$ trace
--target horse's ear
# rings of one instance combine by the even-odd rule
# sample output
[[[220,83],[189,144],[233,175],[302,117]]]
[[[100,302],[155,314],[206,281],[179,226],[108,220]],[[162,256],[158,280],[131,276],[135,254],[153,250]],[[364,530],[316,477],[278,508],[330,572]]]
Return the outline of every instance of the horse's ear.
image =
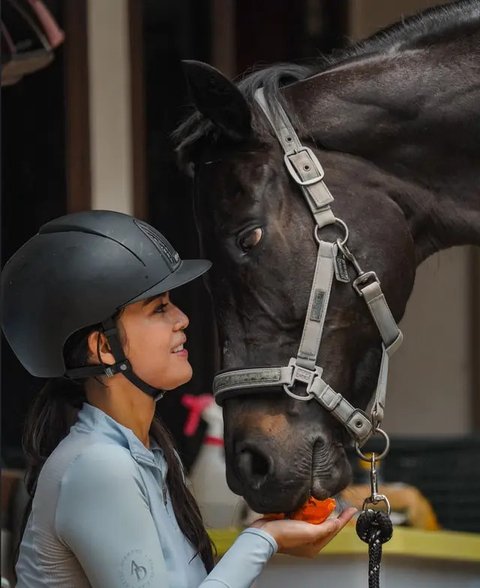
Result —
[[[251,133],[251,113],[249,105],[239,89],[220,72],[209,64],[191,60],[184,60],[182,63],[186,76],[191,96],[196,107],[201,113],[219,127],[230,137],[236,140],[247,139]]]

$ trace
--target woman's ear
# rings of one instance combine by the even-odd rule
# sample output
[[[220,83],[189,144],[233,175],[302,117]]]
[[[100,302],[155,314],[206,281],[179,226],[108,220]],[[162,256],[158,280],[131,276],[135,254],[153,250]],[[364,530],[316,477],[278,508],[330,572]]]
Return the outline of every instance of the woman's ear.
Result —
[[[111,351],[111,349],[107,339],[103,333],[99,331],[93,331],[88,337],[88,357],[92,364],[96,364],[100,363],[109,365],[113,365],[115,363],[115,359]]]

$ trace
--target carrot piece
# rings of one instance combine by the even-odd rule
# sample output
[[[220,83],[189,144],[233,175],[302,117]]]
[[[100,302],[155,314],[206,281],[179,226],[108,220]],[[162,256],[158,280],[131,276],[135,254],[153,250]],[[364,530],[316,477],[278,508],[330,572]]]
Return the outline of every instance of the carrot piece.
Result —
[[[302,520],[314,524],[319,524],[325,521],[334,510],[336,506],[336,502],[332,497],[321,501],[314,498],[310,497],[306,503],[301,508],[294,512],[291,518],[295,520]]]
[[[273,513],[264,515],[264,518],[271,520],[281,520],[287,518],[308,522],[312,524],[322,524],[334,510],[336,506],[336,501],[332,497],[321,501],[314,498],[310,497],[304,505],[294,512],[286,514],[282,513]]]

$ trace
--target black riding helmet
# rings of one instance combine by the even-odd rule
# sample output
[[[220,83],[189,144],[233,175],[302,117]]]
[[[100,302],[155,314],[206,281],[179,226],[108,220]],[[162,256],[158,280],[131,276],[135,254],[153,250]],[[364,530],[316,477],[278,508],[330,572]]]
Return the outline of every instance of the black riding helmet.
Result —
[[[159,395],[159,391],[141,380],[134,374],[121,346],[112,316],[125,305],[160,294],[189,282],[206,272],[212,264],[206,260],[182,260],[164,236],[148,224],[123,213],[96,210],[71,214],[52,220],[41,227],[38,233],[20,248],[7,263],[2,273],[0,290],[3,330],[8,341],[20,362],[32,375],[45,378],[66,376],[77,378],[101,374],[111,375],[121,372],[143,391],[155,397]],[[101,322],[116,361],[115,365],[81,366],[71,371],[65,367],[63,352],[64,344],[71,335],[83,328]]]

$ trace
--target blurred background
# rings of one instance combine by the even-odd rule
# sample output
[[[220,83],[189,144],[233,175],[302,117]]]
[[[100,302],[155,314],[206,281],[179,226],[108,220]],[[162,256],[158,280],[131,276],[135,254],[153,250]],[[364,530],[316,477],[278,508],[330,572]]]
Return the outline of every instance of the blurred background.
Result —
[[[26,0],[2,0],[2,19],[14,42],[8,48],[2,24],[2,210],[2,265],[47,219],[88,208],[111,209],[130,213],[153,224],[177,245],[182,258],[198,255],[197,234],[193,220],[190,181],[177,170],[170,133],[190,110],[180,59],[205,60],[233,79],[250,69],[275,62],[310,60],[321,53],[341,48],[419,10],[446,2],[425,0],[43,0],[65,38],[46,42],[25,13]],[[406,341],[392,363],[384,427],[395,439],[383,472],[386,480],[406,482],[420,488],[433,504],[441,526],[451,529],[480,532],[480,254],[472,248],[456,248],[435,256],[420,267],[415,288],[402,325]],[[204,419],[186,437],[184,430],[189,411],[181,401],[181,395],[210,393],[215,353],[213,319],[208,296],[200,283],[178,292],[177,300],[192,318],[189,336],[195,379],[185,388],[169,395],[157,406],[175,436],[187,468],[193,464],[206,430]],[[28,376],[5,343],[2,348],[2,466],[19,471],[24,465],[21,444],[22,423],[29,403],[43,383]],[[32,59],[40,69],[21,76],[28,59]]]

